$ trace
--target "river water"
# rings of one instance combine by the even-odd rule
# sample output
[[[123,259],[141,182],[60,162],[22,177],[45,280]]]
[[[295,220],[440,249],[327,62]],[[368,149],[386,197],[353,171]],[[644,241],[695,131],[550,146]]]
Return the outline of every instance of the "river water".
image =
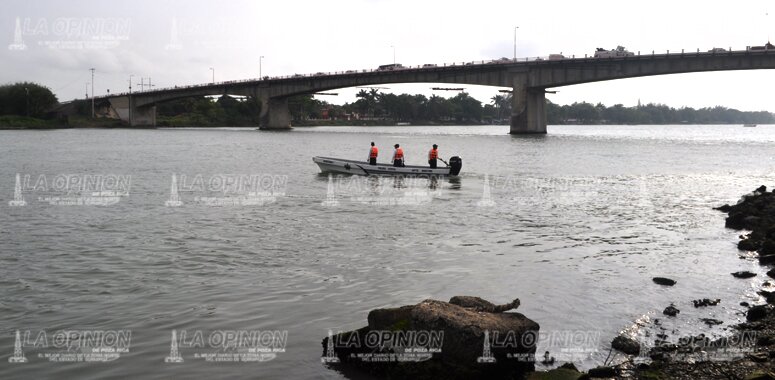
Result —
[[[724,214],[711,209],[763,184],[774,185],[775,128],[769,126],[550,126],[546,136],[509,136],[507,126],[409,127],[300,127],[290,132],[265,132],[236,128],[209,129],[0,131],[0,378],[342,378],[321,363],[321,340],[329,332],[363,327],[369,310],[417,303],[426,298],[446,300],[455,295],[476,295],[500,304],[520,297],[520,311],[542,325],[538,353],[548,350],[560,361],[573,361],[584,369],[605,361],[611,339],[623,330],[653,342],[657,317],[665,328],[686,333],[724,334],[726,326],[743,319],[739,301],[758,302],[755,291],[767,277],[753,257],[741,257],[736,246],[738,232],[724,229]],[[386,158],[395,142],[404,146],[409,164],[421,164],[430,144],[439,144],[442,158],[463,157],[462,176],[438,181],[326,177],[310,159],[315,155],[364,159],[373,140]],[[185,345],[199,330],[208,340],[215,334],[255,330],[286,335],[281,348],[261,362],[209,362],[203,357],[218,350],[218,341]],[[87,340],[61,341],[62,331],[111,332],[132,340],[120,357],[94,355],[99,362],[69,363],[70,354],[94,348]],[[183,363],[169,363],[172,330],[186,334],[179,347]],[[18,329],[26,363],[11,363]],[[694,309],[691,299],[721,298],[719,306]],[[682,311],[678,318],[667,320],[660,312],[672,302]],[[668,276],[679,282],[672,288],[652,284],[651,277]],[[746,269],[760,274],[751,280],[735,279],[728,273]],[[701,316],[724,320],[721,326],[708,327],[697,321]],[[233,181],[252,177],[258,185],[229,187]],[[178,198],[171,197],[174,173]],[[568,336],[585,337],[569,344]]]

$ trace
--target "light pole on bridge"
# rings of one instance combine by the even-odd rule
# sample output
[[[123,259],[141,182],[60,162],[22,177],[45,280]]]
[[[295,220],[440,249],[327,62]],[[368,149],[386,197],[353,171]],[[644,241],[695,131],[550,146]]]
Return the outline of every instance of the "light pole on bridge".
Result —
[[[129,92],[128,101],[129,106],[128,108],[129,110],[128,115],[130,128],[132,125],[132,80],[133,74],[129,74]]]
[[[95,112],[94,93],[94,78],[95,68],[90,68],[91,74],[91,98],[92,118],[96,117],[95,116]]]
[[[393,63],[395,66],[396,61],[395,54],[395,46],[393,45],[391,45],[391,47],[393,50]]]
[[[215,71],[213,67],[210,67],[210,69],[212,72],[212,84],[215,84]]]
[[[265,56],[260,56],[259,61],[259,80],[263,79],[262,72],[262,61],[264,57]]]
[[[517,33],[518,26],[515,26],[514,29],[514,49],[513,54],[514,60],[516,63],[517,58],[516,51]]]

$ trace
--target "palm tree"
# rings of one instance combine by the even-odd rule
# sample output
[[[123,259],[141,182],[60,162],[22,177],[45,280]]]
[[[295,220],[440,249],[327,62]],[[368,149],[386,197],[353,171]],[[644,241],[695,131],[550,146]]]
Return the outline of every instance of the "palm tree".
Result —
[[[491,104],[492,104],[496,107],[497,113],[497,118],[499,122],[502,118],[501,113],[501,107],[504,101],[505,97],[501,95],[496,95],[491,98]]]
[[[365,113],[370,116],[374,118],[374,111],[376,107],[378,99],[379,93],[377,89],[372,88],[368,91],[361,89],[356,95],[357,98],[361,98],[365,104]]]

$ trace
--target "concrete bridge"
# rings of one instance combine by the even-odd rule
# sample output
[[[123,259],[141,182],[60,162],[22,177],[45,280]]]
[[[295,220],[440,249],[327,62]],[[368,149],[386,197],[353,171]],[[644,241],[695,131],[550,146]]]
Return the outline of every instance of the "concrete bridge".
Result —
[[[292,127],[287,98],[293,96],[349,87],[396,83],[437,83],[482,85],[511,88],[513,92],[510,134],[546,133],[545,89],[590,82],[657,75],[697,72],[736,70],[775,69],[775,50],[754,50],[748,49],[740,51],[690,52],[655,54],[638,54],[633,56],[609,58],[561,58],[557,59],[516,61],[505,59],[494,61],[471,62],[457,65],[426,65],[422,67],[387,70],[373,70],[353,71],[214,83],[161,89],[130,94],[116,94],[96,98],[104,114],[127,121],[133,126],[154,126],[156,121],[156,104],[184,97],[227,94],[253,97],[261,101],[260,129],[286,129]]]

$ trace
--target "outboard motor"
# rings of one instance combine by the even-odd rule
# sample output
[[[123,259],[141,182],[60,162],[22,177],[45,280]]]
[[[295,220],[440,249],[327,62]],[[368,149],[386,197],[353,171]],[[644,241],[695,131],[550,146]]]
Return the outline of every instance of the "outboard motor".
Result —
[[[461,170],[462,166],[462,159],[458,156],[454,156],[449,159],[450,171],[450,175],[457,176]]]

